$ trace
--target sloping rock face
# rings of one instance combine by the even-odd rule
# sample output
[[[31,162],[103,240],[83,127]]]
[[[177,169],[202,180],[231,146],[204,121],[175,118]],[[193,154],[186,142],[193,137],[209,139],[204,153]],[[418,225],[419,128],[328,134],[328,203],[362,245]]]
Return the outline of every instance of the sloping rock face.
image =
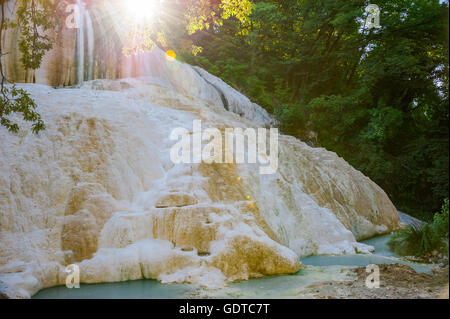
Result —
[[[20,84],[36,101],[47,128],[38,136],[33,135],[26,124],[19,121],[23,130],[15,136],[0,126],[0,286],[3,294],[13,298],[29,297],[43,288],[66,283],[65,265],[79,265],[81,282],[90,283],[151,278],[166,282],[185,282],[217,287],[234,280],[276,274],[297,272],[301,265],[297,259],[303,255],[369,252],[371,248],[361,244],[356,240],[390,232],[400,224],[396,210],[382,189],[335,154],[320,148],[312,148],[294,137],[279,136],[279,164],[275,174],[261,175],[257,164],[174,164],[169,157],[175,142],[169,138],[174,128],[184,128],[192,133],[194,120],[201,120],[204,128],[253,128],[269,126],[273,121],[265,111],[219,79],[198,68],[167,59],[160,49],[133,58],[143,63],[142,74],[131,74],[134,78],[113,79],[121,72],[99,79],[79,83],[78,88],[58,88],[36,84]],[[58,64],[58,55],[49,53],[45,65],[32,76],[34,82],[52,85],[70,84],[77,80],[78,70],[60,72],[48,66]],[[59,45],[74,56],[73,47],[76,36],[67,36]],[[21,69],[11,59],[6,68]],[[74,66],[75,57],[67,64]],[[28,81],[15,75],[16,80]]]

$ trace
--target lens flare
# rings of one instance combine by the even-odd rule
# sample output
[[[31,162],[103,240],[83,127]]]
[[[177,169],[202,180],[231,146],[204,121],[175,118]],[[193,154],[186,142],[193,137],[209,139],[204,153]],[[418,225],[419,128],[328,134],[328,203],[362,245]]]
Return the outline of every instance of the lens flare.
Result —
[[[174,61],[176,58],[176,54],[173,50],[170,50],[166,51],[166,59],[169,61]]]

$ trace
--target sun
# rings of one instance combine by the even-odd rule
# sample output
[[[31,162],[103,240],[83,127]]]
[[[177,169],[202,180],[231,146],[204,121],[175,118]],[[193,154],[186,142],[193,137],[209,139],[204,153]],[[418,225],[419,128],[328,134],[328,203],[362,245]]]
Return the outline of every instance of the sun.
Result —
[[[155,16],[156,12],[159,8],[160,0],[125,0],[125,6],[128,16],[138,22],[141,22],[152,19]]]

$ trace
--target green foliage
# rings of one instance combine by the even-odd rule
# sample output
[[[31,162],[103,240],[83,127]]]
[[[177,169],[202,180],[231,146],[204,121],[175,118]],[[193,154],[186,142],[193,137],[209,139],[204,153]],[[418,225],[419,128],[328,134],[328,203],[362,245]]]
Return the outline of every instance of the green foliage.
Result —
[[[408,226],[402,230],[394,234],[390,240],[389,245],[397,254],[404,256],[426,256],[431,254],[435,251],[448,255],[449,239],[449,201],[447,197],[445,200],[440,213],[435,213],[433,223],[429,224],[424,224],[422,227]]]
[[[440,213],[436,213],[434,216],[433,225],[433,235],[434,241],[441,241],[442,245],[441,247],[445,250],[448,256],[449,234],[449,198],[445,199]]]
[[[57,15],[56,6],[57,2],[48,0],[26,0],[18,1],[17,14],[17,22],[8,21],[5,17],[5,1],[0,1],[1,11],[0,38],[3,39],[3,32],[10,27],[19,28],[20,32],[20,39],[18,45],[21,56],[20,60],[25,69],[38,69],[46,52],[52,48],[52,40],[45,32],[57,26]],[[5,86],[6,77],[3,71],[2,59],[0,59],[0,77],[1,81],[0,96],[0,124],[5,127],[11,132],[16,133],[20,130],[17,123],[11,121],[10,117],[14,113],[19,113],[25,121],[32,122],[32,132],[36,134],[45,129],[45,125],[41,118],[40,114],[35,111],[37,106],[34,101],[26,91],[18,88],[14,85]],[[0,42],[0,56],[9,53],[4,53],[3,46],[3,41]]]
[[[421,227],[412,226],[408,226],[400,232],[393,234],[388,244],[391,249],[401,256],[422,256],[426,254],[429,250],[430,245],[431,241],[429,237],[429,227],[425,225]]]
[[[199,64],[242,92],[276,116],[284,133],[299,137],[305,141],[334,151],[381,186],[399,209],[415,216],[430,220],[444,198],[448,197],[449,130],[448,71],[448,3],[441,3],[437,0],[381,0],[376,2],[381,10],[381,29],[366,30],[362,28],[367,0],[257,0],[248,20],[243,23],[235,19],[226,20],[217,30],[204,30],[195,35],[195,40],[205,50],[188,61]]]
[[[393,138],[398,135],[397,130],[401,128],[403,121],[403,113],[399,110],[395,108],[389,107],[378,107],[380,108],[369,109],[368,112],[370,119],[365,131],[361,135],[362,139],[370,140],[374,140],[380,143]]]
[[[252,8],[252,4],[250,0],[185,0],[183,1],[164,1],[163,8],[159,14],[143,21],[137,21],[133,16],[125,17],[124,15],[125,23],[128,27],[126,39],[123,49],[123,53],[127,55],[135,54],[141,51],[150,51],[157,45],[166,47],[168,43],[172,43],[172,47],[180,45],[172,41],[175,33],[180,32],[180,29],[184,31],[184,43],[191,36],[198,31],[205,30],[213,30],[223,25],[224,21],[231,18],[236,19],[244,24],[247,20]],[[203,48],[191,42],[189,46],[185,46],[184,49],[189,48],[189,52],[195,56],[201,52]]]
[[[32,128],[32,132],[36,134],[40,131],[45,129],[45,126],[39,114],[35,110],[37,106],[34,101],[25,90],[17,88],[16,86],[6,86],[2,88],[2,93],[0,96],[0,124],[5,127],[11,132],[16,133],[19,131],[19,127],[17,123],[12,123],[8,116],[14,113],[20,113],[25,121],[33,122]]]
[[[18,44],[21,54],[21,61],[25,69],[36,69],[40,66],[42,59],[46,52],[52,48],[52,38],[45,33],[50,29],[54,28],[57,22],[54,5],[54,1],[44,0],[32,0],[30,1],[21,1],[17,11],[17,16],[21,32],[21,36]]]

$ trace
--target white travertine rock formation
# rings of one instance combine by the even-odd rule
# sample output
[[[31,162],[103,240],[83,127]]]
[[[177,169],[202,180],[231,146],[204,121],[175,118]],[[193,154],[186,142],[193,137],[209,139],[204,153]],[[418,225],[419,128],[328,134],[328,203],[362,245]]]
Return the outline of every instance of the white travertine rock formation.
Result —
[[[10,297],[29,297],[42,288],[65,284],[65,266],[75,263],[80,267],[81,281],[87,283],[153,278],[165,282],[187,282],[216,287],[231,281],[267,275],[297,272],[301,266],[298,257],[313,254],[368,253],[372,248],[356,241],[389,232],[399,226],[399,216],[383,190],[335,154],[320,148],[312,148],[292,137],[279,136],[279,170],[273,175],[260,175],[256,164],[173,164],[170,159],[170,149],[175,142],[168,139],[173,128],[183,127],[191,131],[193,120],[202,120],[204,127],[257,127],[269,125],[272,121],[267,112],[227,85],[202,69],[168,59],[159,48],[138,57],[143,66],[139,74],[124,71],[126,58],[122,57],[121,71],[115,72],[109,67],[95,69],[92,76],[109,78],[87,81],[74,88],[54,88],[50,86],[74,85],[78,74],[74,49],[75,35],[68,36],[45,59],[43,66],[30,77],[21,72],[14,55],[5,58],[7,73],[18,82],[34,81],[42,84],[20,84],[36,101],[47,129],[38,136],[33,135],[26,124],[17,119],[23,128],[16,136],[0,126],[0,289]],[[13,30],[6,37],[12,42]],[[96,58],[104,53],[95,50]]]

